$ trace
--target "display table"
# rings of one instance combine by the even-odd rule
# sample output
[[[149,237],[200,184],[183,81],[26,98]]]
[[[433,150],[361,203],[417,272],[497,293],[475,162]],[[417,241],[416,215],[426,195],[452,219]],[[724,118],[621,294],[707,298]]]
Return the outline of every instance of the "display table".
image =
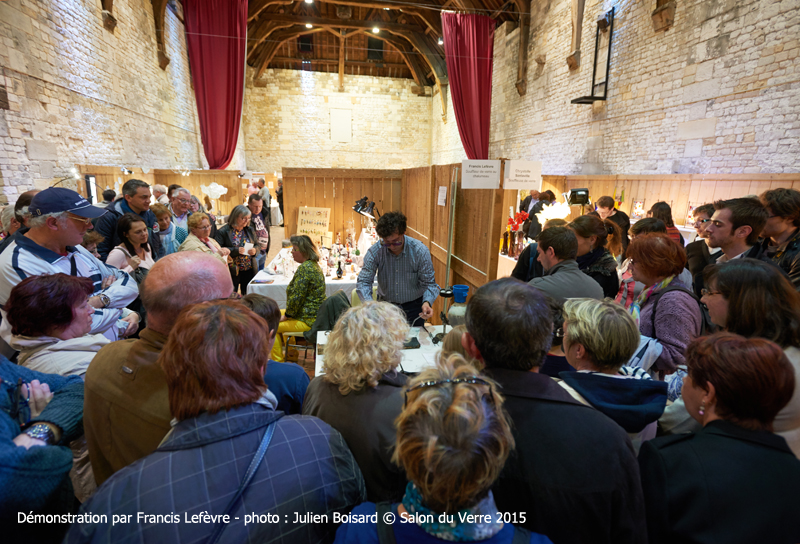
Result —
[[[283,222],[283,217],[276,199],[272,199],[270,207],[270,220],[272,226],[280,226]]]
[[[436,346],[431,342],[431,337],[442,331],[442,326],[427,325],[425,330],[419,327],[412,328],[411,337],[415,331],[416,336],[420,343],[420,348],[403,350],[402,349],[401,370],[407,373],[417,373],[425,368],[435,366],[437,354],[441,351],[441,341]],[[324,374],[322,370],[324,359],[324,347],[328,340],[329,331],[321,331],[317,333],[317,349],[315,361],[315,377]],[[453,327],[448,327],[448,333]]]
[[[510,277],[517,263],[516,259],[506,256],[508,255],[499,254],[497,272],[497,278]]]
[[[254,293],[269,297],[276,301],[278,305],[281,309],[285,309],[287,298],[287,288],[291,280],[281,275],[271,275],[261,270],[248,285],[248,293]],[[356,287],[357,279],[350,279],[351,273],[338,280],[334,277],[325,277],[326,283],[326,297],[330,296],[340,289],[344,290],[346,295],[349,300]],[[272,284],[260,283],[256,283],[260,280],[273,280]]]

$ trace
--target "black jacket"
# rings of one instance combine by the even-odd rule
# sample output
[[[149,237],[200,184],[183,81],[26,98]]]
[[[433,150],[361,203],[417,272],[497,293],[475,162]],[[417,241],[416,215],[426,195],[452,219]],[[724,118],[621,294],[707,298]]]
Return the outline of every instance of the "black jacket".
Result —
[[[94,228],[100,234],[104,237],[104,240],[98,244],[97,250],[104,262],[111,250],[122,243],[117,231],[117,224],[118,220],[125,212],[122,206],[123,199],[119,199],[106,208],[107,212],[99,218]],[[143,214],[139,214],[143,219],[148,229],[149,241],[153,250],[153,259],[155,261],[165,256],[165,250],[158,235],[158,226],[156,218],[153,212],[148,209]]]
[[[798,228],[794,234],[787,242],[786,249],[782,252],[774,254],[768,253],[769,239],[763,240],[760,245],[762,252],[786,273],[796,289],[800,290],[800,228]]]
[[[244,253],[243,248],[239,247],[234,247],[231,235],[231,229],[230,225],[226,224],[216,231],[214,238],[221,247],[229,249],[231,258],[235,259],[240,253]],[[249,225],[244,228],[245,241],[252,243],[258,249],[258,240],[254,229]],[[258,269],[257,259],[258,252],[252,256],[252,270],[257,273]]]
[[[646,542],[646,530],[642,493],[636,457],[628,435],[620,426],[598,411],[577,401],[549,377],[538,373],[492,368],[486,368],[485,373],[499,384],[506,399],[504,406],[511,418],[516,447],[508,459],[500,477],[492,488],[498,510],[504,512],[525,513],[527,519],[521,525],[530,530],[544,534],[557,544],[641,544]]]
[[[755,543],[792,544],[800,541],[800,464],[782,437],[768,432],[746,430],[727,421],[718,420],[707,424],[700,432],[657,438],[643,443],[639,457],[645,500],[650,544],[673,544],[687,542],[699,544],[751,544]]]
[[[701,291],[704,286],[703,272],[708,265],[716,263],[717,259],[723,255],[721,251],[711,254],[705,240],[699,238],[692,242],[685,247],[687,259],[686,267],[691,273],[693,280],[693,290],[698,297],[701,296]]]
[[[544,276],[544,271],[542,266],[538,259],[538,245],[535,241],[527,246],[519,257],[516,265],[510,276],[526,283],[536,277],[540,277]]]

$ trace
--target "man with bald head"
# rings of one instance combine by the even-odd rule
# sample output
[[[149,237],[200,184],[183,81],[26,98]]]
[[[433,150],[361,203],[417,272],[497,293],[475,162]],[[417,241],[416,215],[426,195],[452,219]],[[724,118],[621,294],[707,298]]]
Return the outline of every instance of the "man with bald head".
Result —
[[[147,327],[140,332],[140,339],[114,342],[100,350],[91,363],[85,377],[84,426],[95,478],[99,486],[115,472],[154,451],[170,429],[171,416],[165,375],[157,361],[178,315],[184,307],[201,302],[230,296],[234,290],[229,271],[217,258],[201,252],[180,252],[168,255],[156,262],[142,284],[140,296],[147,313]]]

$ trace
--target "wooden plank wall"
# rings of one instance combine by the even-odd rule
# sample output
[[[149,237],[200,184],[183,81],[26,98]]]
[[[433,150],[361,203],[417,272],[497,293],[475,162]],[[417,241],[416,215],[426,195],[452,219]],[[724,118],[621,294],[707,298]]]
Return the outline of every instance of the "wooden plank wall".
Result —
[[[591,198],[595,200],[604,195],[613,196],[615,188],[618,194],[624,189],[624,201],[619,208],[629,215],[635,201],[644,199],[646,211],[657,201],[671,202],[675,223],[679,225],[684,224],[689,205],[708,203],[721,199],[726,199],[760,194],[769,189],[782,187],[800,190],[800,174],[733,174],[727,175],[721,174],[711,175],[694,174],[690,175],[606,176],[568,176],[564,178],[562,191],[585,187],[589,188]],[[570,219],[580,216],[580,207],[574,207]]]
[[[201,187],[216,183],[228,188],[228,192],[219,199],[211,202],[217,216],[229,215],[235,205],[246,203],[248,180],[239,178],[236,171],[217,170],[201,171],[192,171],[189,176],[183,176],[170,170],[154,170],[155,183],[168,187],[172,184],[177,184],[189,190],[191,194],[198,197],[203,205],[207,207],[206,195],[202,192]]]
[[[369,219],[355,213],[352,209],[356,201],[364,196],[376,202],[376,207],[381,214],[402,209],[403,200],[402,181],[403,172],[399,170],[335,169],[309,169],[283,168],[284,214],[285,235],[287,239],[297,231],[298,210],[301,206],[331,208],[332,212],[331,227],[335,239],[336,233],[342,233],[343,242],[347,228],[355,228],[356,242],[363,227],[368,225]]]
[[[405,170],[403,174],[403,211],[408,219],[408,235],[425,243],[430,249],[437,282],[441,286],[457,284],[464,284],[470,286],[470,297],[478,287],[496,278],[498,252],[493,240],[501,235],[501,229],[507,219],[508,205],[515,205],[516,191],[492,190],[465,190],[461,189],[460,164],[451,164]],[[453,247],[453,256],[451,260],[451,279],[447,282],[446,273],[451,197],[450,191],[451,177],[454,168],[458,168]],[[445,305],[440,297],[434,305],[434,323],[440,323],[439,314]],[[446,206],[438,206],[439,187],[447,187]]]
[[[223,171],[192,171],[189,176],[182,176],[170,170],[149,170],[146,175],[141,168],[132,168],[132,174],[123,174],[118,167],[82,165],[78,167],[81,176],[94,175],[98,186],[98,198],[103,189],[112,189],[117,190],[116,184],[119,180],[119,188],[130,179],[139,179],[151,185],[161,184],[167,187],[172,184],[177,184],[187,189],[207,206],[201,187],[215,182],[228,188],[228,193],[222,196],[218,201],[220,210],[216,210],[217,200],[212,203],[218,215],[228,215],[235,205],[245,202],[247,180],[238,178],[237,172]],[[81,195],[86,196],[85,184],[82,179],[77,182],[78,191]],[[266,177],[274,178],[274,174]]]

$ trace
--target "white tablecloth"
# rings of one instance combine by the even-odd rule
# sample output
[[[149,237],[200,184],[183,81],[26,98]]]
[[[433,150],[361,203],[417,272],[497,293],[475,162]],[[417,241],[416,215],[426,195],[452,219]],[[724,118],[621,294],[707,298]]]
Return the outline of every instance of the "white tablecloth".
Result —
[[[283,217],[276,199],[272,199],[270,209],[270,220],[272,226],[280,226],[283,222]]]
[[[426,368],[435,366],[437,354],[441,351],[441,341],[435,346],[431,341],[431,337],[442,331],[442,325],[435,326],[427,325],[425,331],[418,327],[413,328],[412,331],[420,330],[416,335],[420,343],[420,348],[402,350],[402,356],[401,363],[402,371],[417,373]],[[329,331],[322,331],[317,333],[317,352],[315,362],[315,377],[324,374],[322,370],[324,359],[324,346],[327,342]],[[448,327],[448,333],[453,327]]]
[[[270,275],[262,270],[258,272],[254,278],[248,285],[248,293],[254,293],[266,296],[276,301],[281,309],[285,309],[287,298],[287,288],[291,280],[281,275]],[[344,276],[340,281],[335,278],[326,277],[326,296],[330,296],[340,289],[343,289],[349,300],[356,287],[357,279],[349,277],[354,274],[350,274]],[[272,284],[254,283],[259,280],[274,280]]]

